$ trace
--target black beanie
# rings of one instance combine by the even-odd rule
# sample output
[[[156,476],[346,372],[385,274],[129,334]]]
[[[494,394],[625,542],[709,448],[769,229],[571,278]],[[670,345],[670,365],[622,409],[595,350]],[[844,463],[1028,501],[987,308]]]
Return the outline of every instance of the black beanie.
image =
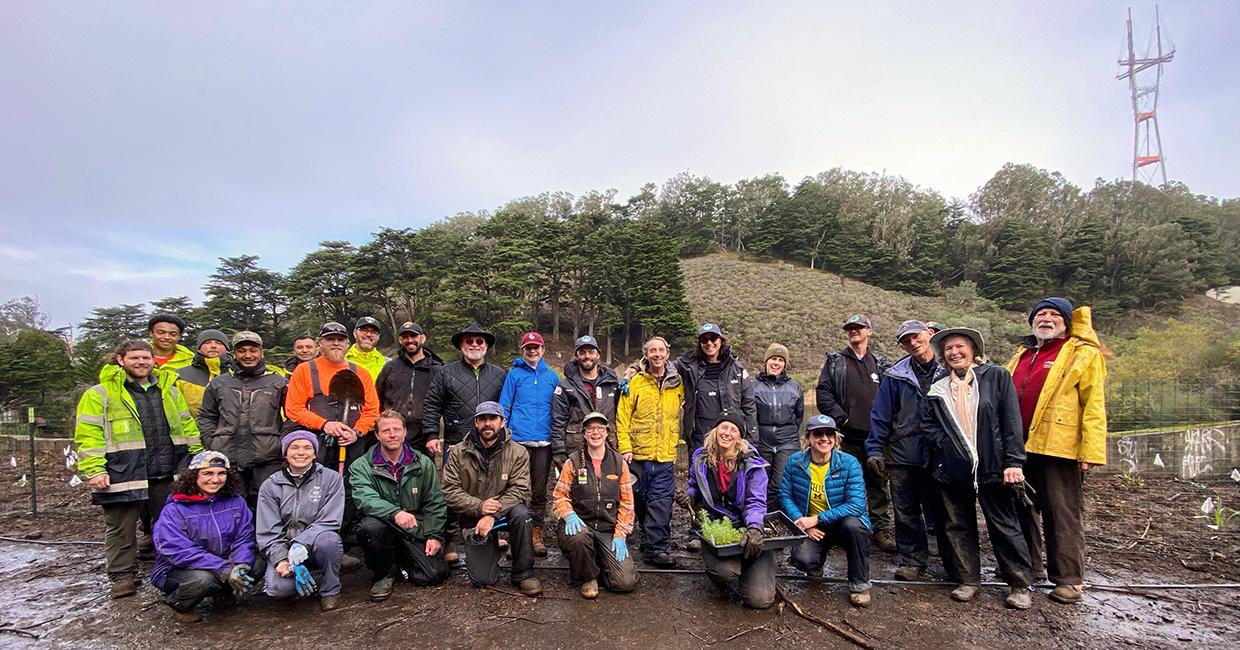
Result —
[[[747,432],[747,427],[742,413],[734,410],[725,410],[716,421],[714,426],[716,427],[721,423],[726,421],[732,423],[740,432],[743,437]]]

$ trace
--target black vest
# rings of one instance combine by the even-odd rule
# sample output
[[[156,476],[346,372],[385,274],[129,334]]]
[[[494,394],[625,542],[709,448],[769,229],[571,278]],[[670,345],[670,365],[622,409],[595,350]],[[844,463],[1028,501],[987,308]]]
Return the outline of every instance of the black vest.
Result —
[[[600,464],[601,476],[595,476],[593,463],[584,447],[575,453],[572,458],[576,475],[571,478],[571,498],[574,510],[591,529],[605,533],[614,533],[620,502],[620,483],[623,461],[619,453],[608,447]]]

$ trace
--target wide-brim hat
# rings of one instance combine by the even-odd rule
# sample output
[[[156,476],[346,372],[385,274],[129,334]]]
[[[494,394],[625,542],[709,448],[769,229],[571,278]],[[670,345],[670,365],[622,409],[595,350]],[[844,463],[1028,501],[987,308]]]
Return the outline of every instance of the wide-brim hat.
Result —
[[[969,338],[973,342],[974,348],[974,355],[980,357],[985,357],[984,337],[978,330],[965,327],[952,327],[940,331],[931,337],[931,345],[941,357],[943,343],[947,337],[954,336],[964,336]]]
[[[461,340],[467,336],[472,335],[478,335],[484,338],[487,344],[488,348],[493,347],[495,343],[495,335],[484,329],[476,323],[471,322],[462,328],[462,329],[452,336],[451,341],[452,346],[459,349],[461,346]]]

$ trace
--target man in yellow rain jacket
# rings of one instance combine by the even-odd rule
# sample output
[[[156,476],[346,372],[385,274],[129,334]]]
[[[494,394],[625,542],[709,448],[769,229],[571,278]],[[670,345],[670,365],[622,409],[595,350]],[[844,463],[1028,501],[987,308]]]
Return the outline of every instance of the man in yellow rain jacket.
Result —
[[[93,504],[102,506],[105,520],[105,561],[113,599],[136,593],[137,527],[139,519],[145,516],[153,526],[166,500],[176,471],[185,467],[190,457],[203,450],[197,426],[184,397],[175,385],[176,375],[172,371],[154,370],[153,349],[146,341],[130,340],[120,345],[115,352],[113,364],[105,365],[100,374],[100,383],[85,391],[77,407],[75,438],[78,456],[77,469],[86,476]]]
[[[673,499],[675,492],[675,462],[681,435],[680,427],[684,395],[680,376],[668,362],[669,348],[666,340],[661,337],[652,337],[643,346],[644,357],[639,364],[639,372],[630,380],[628,393],[621,395],[616,411],[618,450],[630,465],[630,470],[637,479],[635,494],[636,515],[643,532],[643,551],[648,562],[660,568],[676,568],[676,561],[668,554]]]
[[[197,352],[194,356],[191,364],[176,370],[177,386],[182,392],[190,408],[191,414],[196,418],[207,387],[211,381],[221,374],[231,374],[233,363],[228,339],[222,331],[214,329],[206,329],[199,333],[197,339]]]
[[[1026,480],[1035,491],[1033,508],[1023,510],[1022,526],[1032,555],[1035,577],[1043,572],[1042,555],[1045,549],[1047,577],[1056,585],[1049,596],[1056,602],[1069,604],[1081,601],[1084,569],[1083,473],[1106,462],[1106,441],[1107,427],[1104,396],[1106,371],[1100,340],[1092,327],[1090,307],[1073,308],[1067,299],[1052,296],[1035,304],[1028,317],[1033,332],[1007,364],[1017,391],[1025,435],[1027,458],[1024,468]],[[1043,549],[1043,527],[1046,543]]]

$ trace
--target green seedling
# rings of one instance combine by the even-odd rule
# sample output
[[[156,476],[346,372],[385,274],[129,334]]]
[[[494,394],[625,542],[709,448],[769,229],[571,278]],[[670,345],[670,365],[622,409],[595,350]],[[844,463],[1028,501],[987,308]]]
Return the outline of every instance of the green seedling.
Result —
[[[1143,479],[1137,474],[1126,472],[1124,472],[1119,475],[1120,480],[1127,486],[1133,487],[1143,485]]]
[[[1201,509],[1204,514],[1195,516],[1212,523],[1207,523],[1207,527],[1213,530],[1220,530],[1225,526],[1234,518],[1240,515],[1240,510],[1226,507],[1221,504],[1221,501],[1217,503],[1210,497],[1203,504]]]
[[[699,515],[702,531],[702,535],[716,547],[732,544],[739,542],[743,535],[742,531],[736,529],[728,519],[712,519],[705,510],[700,510]]]

